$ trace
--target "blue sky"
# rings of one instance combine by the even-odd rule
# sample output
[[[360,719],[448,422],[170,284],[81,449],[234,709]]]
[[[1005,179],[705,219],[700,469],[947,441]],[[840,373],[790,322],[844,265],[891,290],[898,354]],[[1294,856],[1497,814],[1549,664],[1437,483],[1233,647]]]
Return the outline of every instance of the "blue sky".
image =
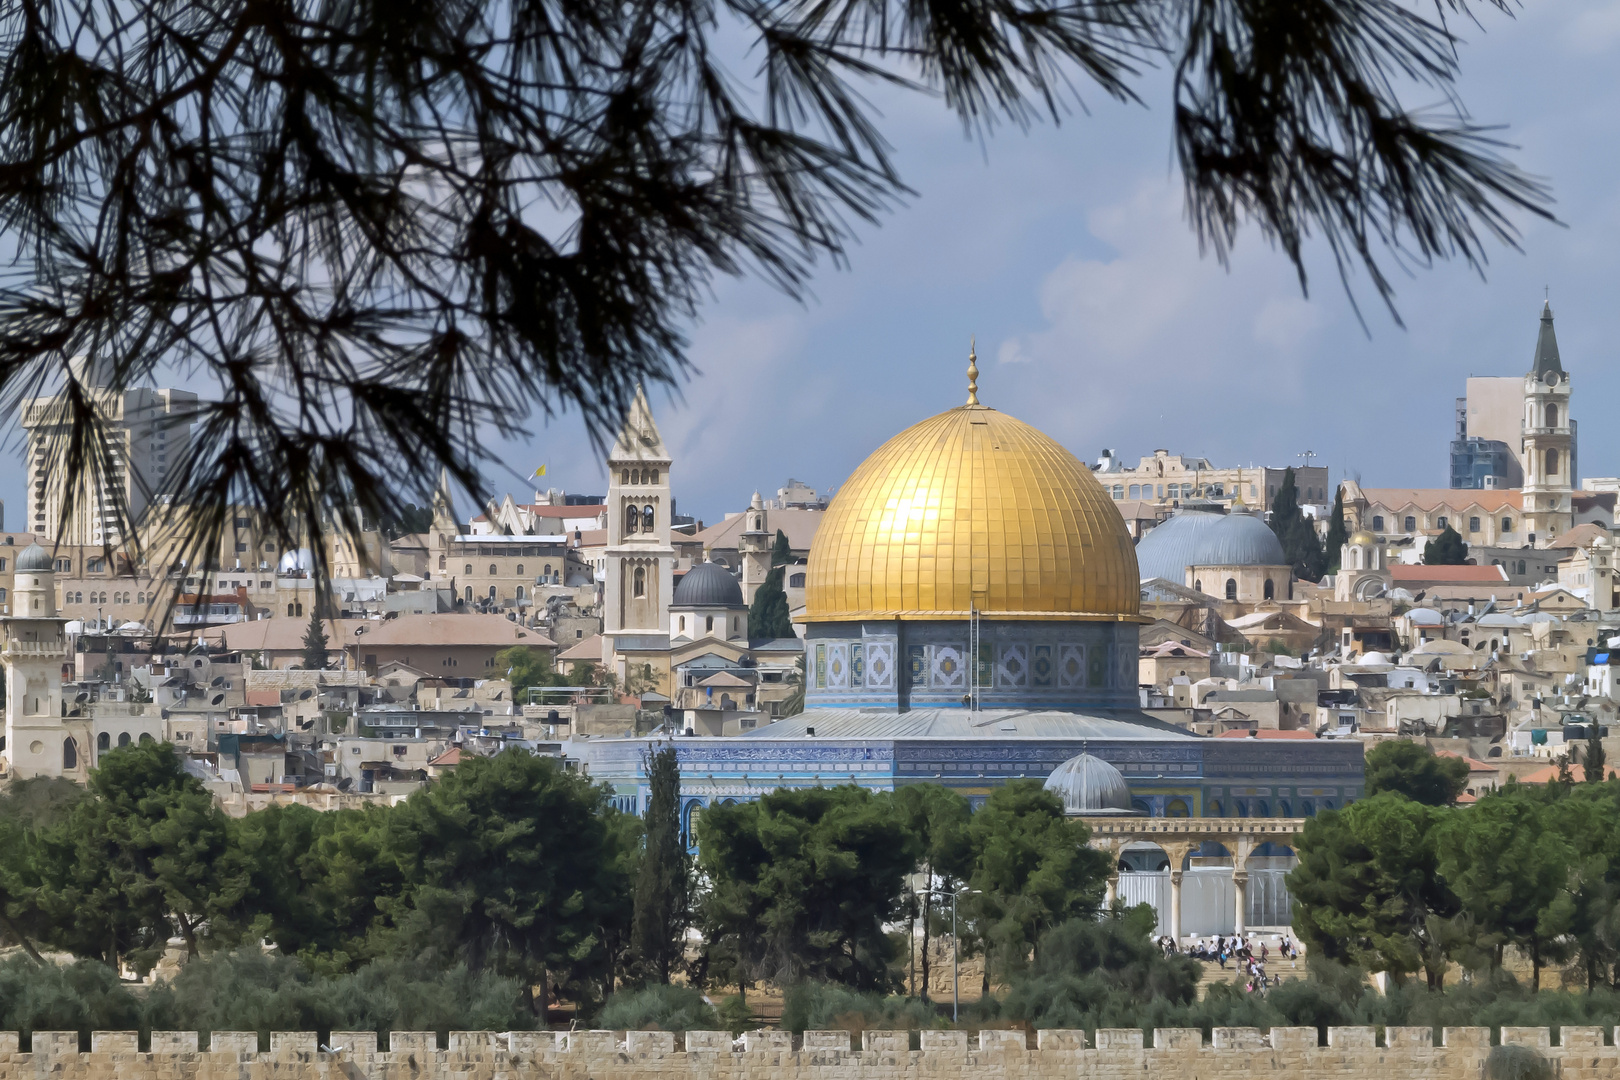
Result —
[[[754,282],[722,281],[691,334],[695,375],[675,400],[655,395],[654,411],[675,457],[675,493],[682,510],[713,521],[794,476],[821,489],[838,485],[873,448],[906,425],[963,401],[968,337],[978,335],[981,399],[1043,429],[1088,461],[1108,446],[1129,459],[1157,448],[1209,457],[1217,464],[1297,464],[1299,452],[1375,486],[1444,486],[1453,401],[1469,374],[1518,375],[1528,368],[1544,286],[1550,287],[1564,364],[1572,373],[1585,475],[1620,475],[1620,429],[1602,420],[1620,388],[1611,342],[1620,341],[1620,307],[1612,298],[1620,273],[1620,83],[1620,0],[1529,0],[1512,19],[1480,6],[1481,27],[1465,26],[1462,96],[1477,122],[1506,124],[1514,160],[1551,183],[1562,226],[1523,219],[1523,252],[1494,246],[1484,279],[1457,263],[1396,276],[1402,330],[1361,282],[1364,332],[1331,269],[1314,256],[1311,296],[1302,298],[1292,268],[1251,231],[1241,239],[1229,271],[1203,256],[1184,220],[1166,107],[1152,79],[1145,109],[1087,95],[1092,114],[974,142],[936,101],[874,93],[914,200],[862,234],[845,270],[823,267],[803,305]],[[546,461],[551,486],[604,491],[606,476],[573,416],[537,426],[528,444],[499,448],[521,474]],[[22,522],[21,462],[0,474],[7,525]],[[490,476],[497,491],[520,486],[510,474]]]

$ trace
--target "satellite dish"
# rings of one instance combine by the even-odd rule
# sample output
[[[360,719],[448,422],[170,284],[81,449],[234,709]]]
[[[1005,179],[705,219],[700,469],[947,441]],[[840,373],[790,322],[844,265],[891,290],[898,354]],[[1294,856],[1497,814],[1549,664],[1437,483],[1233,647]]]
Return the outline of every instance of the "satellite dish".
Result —
[[[212,699],[211,704],[218,705],[223,702],[225,695],[223,694],[217,694]]]
[[[309,699],[312,695],[313,691],[306,689],[300,695],[298,700],[302,701]]]
[[[224,681],[224,676],[217,676],[210,683],[211,687],[219,687]]]

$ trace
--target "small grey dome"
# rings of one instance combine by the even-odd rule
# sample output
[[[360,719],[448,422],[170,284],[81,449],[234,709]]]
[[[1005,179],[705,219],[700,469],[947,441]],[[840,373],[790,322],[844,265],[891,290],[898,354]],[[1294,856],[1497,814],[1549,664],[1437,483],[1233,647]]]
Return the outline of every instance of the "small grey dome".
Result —
[[[1278,538],[1262,520],[1246,512],[1223,514],[1184,510],[1155,527],[1137,544],[1136,553],[1141,579],[1160,578],[1181,584],[1188,566],[1280,566],[1289,564]]]
[[[15,566],[15,570],[21,572],[49,572],[54,570],[54,558],[52,553],[37,543],[33,543],[18,556]]]
[[[710,561],[695,566],[684,575],[674,590],[671,607],[691,608],[696,607],[714,607],[737,608],[746,606],[738,580],[724,567]]]
[[[1081,753],[1063,763],[1049,775],[1044,785],[1045,790],[1055,793],[1062,799],[1066,815],[1110,815],[1129,814],[1133,813],[1129,788],[1121,772],[1106,761],[1086,753]]]

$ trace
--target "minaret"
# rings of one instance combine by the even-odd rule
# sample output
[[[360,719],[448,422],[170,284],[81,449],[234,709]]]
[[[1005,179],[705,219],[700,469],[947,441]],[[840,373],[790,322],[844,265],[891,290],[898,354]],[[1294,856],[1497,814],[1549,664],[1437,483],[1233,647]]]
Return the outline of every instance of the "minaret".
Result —
[[[1522,460],[1525,478],[1522,490],[1521,516],[1528,541],[1534,546],[1544,547],[1573,526],[1573,493],[1575,478],[1575,426],[1569,415],[1571,392],[1569,375],[1562,368],[1554,330],[1553,315],[1547,301],[1541,315],[1532,369],[1524,376],[1524,409],[1522,419]]]
[[[768,519],[761,495],[757,490],[753,495],[745,519],[745,528],[738,541],[739,553],[742,564],[742,585],[744,600],[751,604],[756,591],[763,584],[771,569],[771,557],[774,537],[768,528]]]
[[[655,423],[644,391],[639,386],[622,428],[608,455],[606,577],[603,594],[603,661],[612,670],[624,677],[618,646],[623,638],[656,636],[669,634],[668,612],[673,590],[674,549],[671,545],[671,459]]]
[[[90,747],[76,743],[62,721],[62,665],[68,660],[67,643],[56,605],[53,555],[35,543],[17,556],[9,614],[0,620],[5,671],[5,759],[8,776],[13,779],[43,776],[85,778]]]

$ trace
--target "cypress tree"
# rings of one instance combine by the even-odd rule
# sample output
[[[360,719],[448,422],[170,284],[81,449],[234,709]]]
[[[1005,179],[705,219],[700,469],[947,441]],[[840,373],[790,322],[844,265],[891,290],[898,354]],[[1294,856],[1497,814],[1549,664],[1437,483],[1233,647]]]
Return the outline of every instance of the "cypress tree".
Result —
[[[1285,557],[1292,566],[1296,577],[1311,582],[1318,582],[1326,571],[1326,560],[1314,527],[1300,509],[1294,471],[1290,466],[1285,472],[1283,482],[1272,504],[1270,526],[1282,545]]]
[[[317,606],[316,611],[312,614],[310,624],[303,639],[303,665],[306,670],[324,670],[328,661],[328,638]]]
[[[778,529],[771,553],[771,570],[755,594],[749,610],[749,636],[752,640],[794,637],[789,608],[784,590],[785,568],[792,558],[786,535]]]
[[[1348,531],[1345,525],[1343,483],[1336,490],[1331,519],[1329,525],[1324,546],[1324,558],[1330,572],[1338,572],[1342,550],[1348,539]]]
[[[1591,725],[1585,753],[1583,757],[1584,778],[1587,783],[1602,783],[1605,777],[1606,756],[1602,743],[1600,725],[1594,720]]]
[[[690,912],[691,884],[690,862],[679,824],[679,771],[675,747],[668,746],[647,758],[649,801],[645,822],[645,844],[635,888],[631,948],[640,977],[649,982],[668,983],[673,969],[681,959]]]

